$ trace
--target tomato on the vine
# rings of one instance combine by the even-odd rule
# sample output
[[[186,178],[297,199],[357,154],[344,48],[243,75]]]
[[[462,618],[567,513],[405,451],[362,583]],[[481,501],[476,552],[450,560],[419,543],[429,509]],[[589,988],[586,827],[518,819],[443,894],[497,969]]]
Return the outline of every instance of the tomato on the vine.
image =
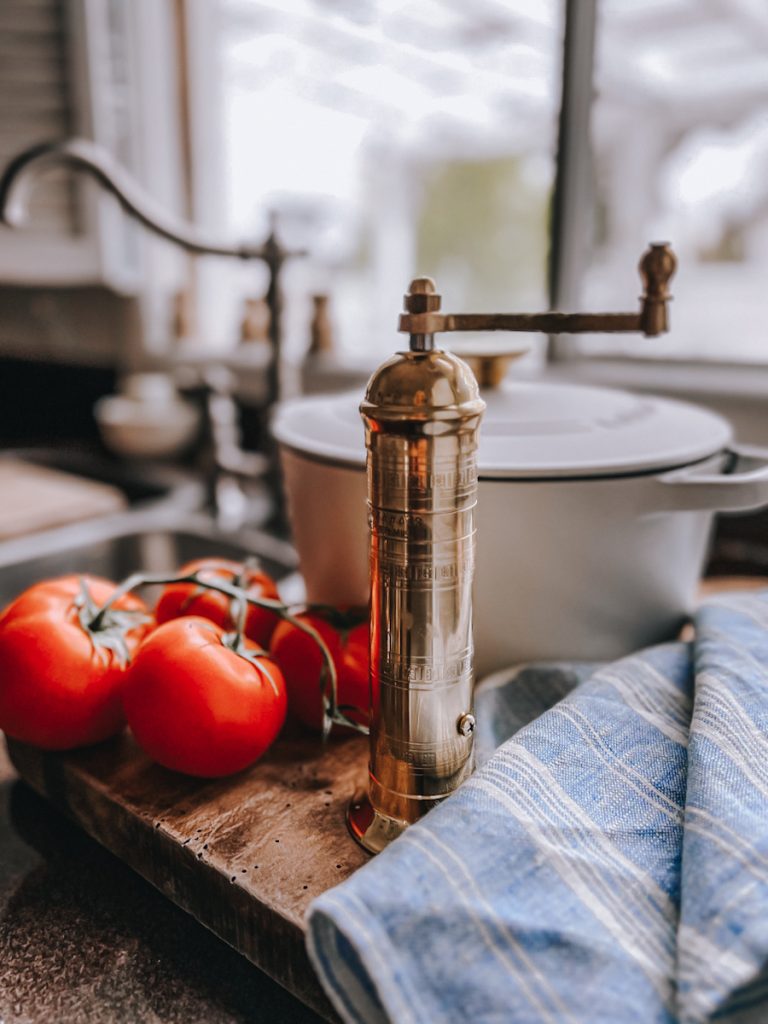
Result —
[[[185,616],[160,625],[141,647],[125,679],[123,698],[126,717],[137,741],[150,757],[170,769],[201,777],[219,777],[240,771],[261,757],[280,732],[286,716],[286,690],[282,673],[268,655],[249,640],[237,640],[206,618]]]
[[[226,595],[193,583],[172,583],[164,588],[156,605],[155,614],[159,624],[184,616],[201,616],[228,630],[235,629],[231,599]],[[250,597],[278,600],[279,596],[275,583],[267,574],[257,569],[226,559],[212,557],[189,562],[178,571],[181,576],[196,573],[203,580],[241,586]],[[262,647],[267,647],[273,632],[279,620],[275,613],[265,608],[249,605],[245,621],[245,635]]]
[[[32,585],[0,614],[0,726],[10,737],[51,750],[62,750],[99,742],[118,732],[124,725],[120,692],[128,661],[151,626],[142,601],[128,594],[120,597],[109,611],[97,619],[98,607],[104,604],[116,590],[115,584],[103,578],[69,576]]]
[[[369,635],[367,613],[355,610],[313,609],[294,617],[313,628],[326,644],[337,672],[337,700],[345,715],[359,724],[367,724],[369,717]],[[288,690],[289,712],[311,729],[321,730],[323,721],[322,685],[324,658],[316,640],[289,621],[281,621],[272,636],[271,653],[283,672]],[[329,681],[325,678],[325,692],[329,697]]]

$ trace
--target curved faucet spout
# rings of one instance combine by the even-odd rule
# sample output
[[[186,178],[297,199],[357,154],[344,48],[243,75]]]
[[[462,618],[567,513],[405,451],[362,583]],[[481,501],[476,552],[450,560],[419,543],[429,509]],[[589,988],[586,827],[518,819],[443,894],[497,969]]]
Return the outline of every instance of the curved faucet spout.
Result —
[[[272,344],[272,355],[267,372],[267,405],[271,405],[280,395],[280,356],[282,345],[282,303],[280,281],[283,265],[288,258],[307,256],[306,250],[290,250],[283,247],[276,235],[273,221],[268,235],[262,244],[224,244],[206,237],[194,226],[167,213],[102,146],[83,138],[71,138],[63,140],[45,142],[24,150],[9,163],[0,178],[0,219],[13,228],[22,225],[27,217],[29,196],[38,173],[52,166],[67,165],[90,174],[103,188],[115,196],[125,211],[151,231],[193,253],[264,261],[268,271],[266,298],[270,311],[269,337]]]
[[[264,245],[224,244],[208,239],[193,226],[168,214],[103,147],[87,139],[71,138],[66,140],[45,142],[26,149],[11,161],[0,179],[0,219],[11,227],[18,227],[26,220],[30,194],[38,173],[52,166],[64,164],[89,173],[104,188],[115,196],[125,210],[150,230],[193,253],[273,261],[276,243],[272,234]],[[303,255],[298,252],[282,252],[281,257]]]

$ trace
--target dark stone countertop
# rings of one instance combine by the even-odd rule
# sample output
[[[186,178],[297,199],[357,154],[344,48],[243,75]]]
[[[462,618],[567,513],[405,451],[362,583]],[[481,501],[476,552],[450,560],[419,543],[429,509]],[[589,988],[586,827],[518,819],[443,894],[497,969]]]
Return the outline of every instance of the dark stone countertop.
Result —
[[[68,1024],[126,1022],[130,1024],[251,1024],[257,1022],[288,1024],[317,1024],[321,1019],[170,902],[17,779],[0,740],[0,1023],[5,1024]]]

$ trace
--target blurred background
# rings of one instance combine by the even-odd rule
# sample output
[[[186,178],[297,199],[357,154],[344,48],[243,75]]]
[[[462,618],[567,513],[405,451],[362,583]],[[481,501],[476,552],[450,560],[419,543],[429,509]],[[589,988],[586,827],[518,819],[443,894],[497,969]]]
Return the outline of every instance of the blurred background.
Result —
[[[418,272],[434,276],[449,309],[519,311],[553,308],[635,309],[638,257],[649,240],[672,240],[679,258],[671,333],[658,339],[600,337],[529,338],[530,352],[512,371],[593,380],[702,398],[732,417],[743,440],[767,440],[768,218],[768,8],[757,0],[515,0],[326,0],[6,0],[0,8],[0,167],[33,143],[76,136],[96,141],[135,179],[163,212],[197,226],[212,240],[260,245],[270,236],[277,262],[193,255],[137,225],[93,180],[60,167],[34,173],[28,218],[20,229],[0,228],[0,444],[87,444],[126,457],[214,461],[217,446],[256,451],[265,444],[265,410],[278,395],[360,385],[382,357],[397,347],[396,320],[408,280]],[[178,444],[154,444],[123,426],[120,409],[95,403],[115,391],[136,404],[196,403],[195,427],[178,412]],[[279,383],[269,354],[280,335]]]
[[[447,311],[637,310],[639,257],[650,241],[672,241],[678,257],[670,333],[654,339],[631,336],[526,337],[527,353],[508,370],[519,377],[594,382],[694,399],[727,415],[740,441],[768,445],[768,2],[758,0],[0,0],[0,197],[19,225],[0,229],[0,606],[35,581],[73,571],[120,579],[138,567],[165,573],[196,557],[260,558],[288,601],[300,600],[302,584],[286,526],[268,424],[279,398],[363,386],[372,370],[404,341],[396,330],[403,293],[416,274],[435,277]],[[163,902],[91,843],[87,849],[20,786],[0,749],[0,962],[13,984],[0,991],[3,1020],[165,1020],[246,1021],[261,999],[266,1019],[315,1020],[246,968]],[[41,154],[23,170],[12,162],[32,145],[74,138],[97,144],[102,164],[171,235],[186,235],[186,249],[145,229],[92,177]],[[768,513],[719,520],[708,573],[768,575]],[[196,255],[190,248],[231,248],[237,255]]]

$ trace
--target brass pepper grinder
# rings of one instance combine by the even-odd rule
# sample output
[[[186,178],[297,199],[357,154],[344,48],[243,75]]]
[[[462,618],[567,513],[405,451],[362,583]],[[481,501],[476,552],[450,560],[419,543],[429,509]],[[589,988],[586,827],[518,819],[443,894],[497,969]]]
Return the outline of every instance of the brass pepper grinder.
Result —
[[[476,448],[484,405],[473,373],[459,357],[434,347],[433,333],[413,333],[408,351],[395,354],[372,375],[360,410],[365,423],[370,533],[372,714],[368,795],[351,803],[347,817],[353,836],[368,850],[375,853],[452,792],[472,773],[474,720],[472,712],[473,663],[472,600],[477,489]],[[412,282],[404,305],[410,315],[439,311],[440,299],[430,278],[419,278]]]
[[[366,431],[371,563],[371,678],[372,712],[368,795],[351,803],[347,820],[353,835],[368,850],[376,853],[440,800],[451,794],[472,770],[473,729],[471,592],[474,557],[474,511],[477,494],[476,451],[479,425],[484,407],[473,372],[459,357],[434,347],[435,333],[468,331],[617,332],[656,336],[668,331],[669,283],[677,263],[668,243],[652,243],[638,265],[644,289],[636,312],[443,313],[433,280],[424,277],[412,281],[398,329],[410,335],[410,350],[394,355],[371,377],[361,409]]]

